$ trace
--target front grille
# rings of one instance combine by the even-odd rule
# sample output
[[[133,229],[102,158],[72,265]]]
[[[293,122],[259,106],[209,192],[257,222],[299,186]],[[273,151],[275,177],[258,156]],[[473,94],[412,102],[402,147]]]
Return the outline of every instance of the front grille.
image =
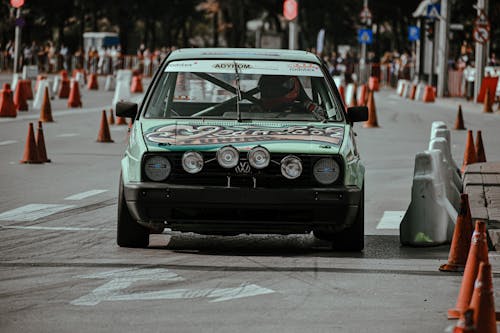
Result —
[[[184,171],[182,167],[182,156],[184,152],[172,152],[163,154],[170,160],[172,166],[172,170],[170,175],[165,182],[170,184],[181,185],[212,186],[219,186],[224,187],[228,185],[228,178],[230,178],[230,187],[237,187],[254,188],[254,179],[257,188],[292,188],[323,187],[314,178],[312,171],[314,163],[319,159],[325,157],[325,155],[291,154],[285,153],[271,153],[271,162],[268,167],[261,170],[251,168],[250,174],[238,174],[235,169],[225,169],[220,166],[217,161],[215,152],[201,152],[205,163],[201,172],[196,174],[190,174]],[[281,173],[281,167],[280,162],[286,155],[293,155],[299,157],[302,162],[303,170],[301,176],[296,179],[291,180],[284,177]],[[240,161],[247,161],[247,152],[240,152]],[[341,158],[334,155],[334,157],[342,168]],[[341,182],[343,175],[343,171],[341,167],[341,174],[337,182]]]

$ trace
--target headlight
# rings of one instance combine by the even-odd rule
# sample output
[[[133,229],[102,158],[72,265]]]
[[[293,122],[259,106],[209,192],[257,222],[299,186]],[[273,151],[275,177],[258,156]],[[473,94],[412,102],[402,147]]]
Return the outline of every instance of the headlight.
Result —
[[[313,168],[313,172],[314,176],[319,183],[326,185],[334,183],[339,177],[340,173],[340,168],[338,163],[332,158],[322,158],[315,163]]]
[[[228,169],[233,168],[238,164],[239,160],[239,153],[234,147],[230,146],[226,146],[221,148],[221,149],[217,151],[217,160],[220,166],[221,166]]]
[[[289,179],[294,179],[298,178],[302,173],[302,169],[303,170],[301,161],[298,157],[291,155],[287,155],[289,156],[284,157],[281,162],[281,171],[283,176]]]
[[[185,152],[183,155],[182,159],[182,163],[183,169],[187,172],[191,174],[193,174],[197,173],[201,171],[204,165],[204,161],[202,156],[200,153],[196,152]]]
[[[248,154],[248,159],[249,163],[253,168],[257,169],[261,169],[265,168],[269,165],[270,161],[270,154],[269,152],[266,148],[258,146],[250,150]]]
[[[153,156],[147,158],[144,164],[145,175],[152,181],[162,181],[166,179],[169,175],[171,171],[171,164],[167,158],[160,156]]]

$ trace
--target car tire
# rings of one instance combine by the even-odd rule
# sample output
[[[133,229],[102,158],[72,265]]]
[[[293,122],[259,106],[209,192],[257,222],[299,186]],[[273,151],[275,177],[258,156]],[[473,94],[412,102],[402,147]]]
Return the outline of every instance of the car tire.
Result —
[[[124,195],[124,187],[122,177],[120,174],[120,180],[118,202],[117,227],[117,244],[121,247],[143,248],[148,246],[150,230],[138,224],[131,215],[127,206]]]
[[[334,250],[345,251],[362,251],[364,247],[364,185],[361,192],[360,201],[358,207],[358,211],[354,223],[349,227],[339,232],[334,233],[324,230],[314,230],[313,233],[316,238],[332,242],[332,247]]]

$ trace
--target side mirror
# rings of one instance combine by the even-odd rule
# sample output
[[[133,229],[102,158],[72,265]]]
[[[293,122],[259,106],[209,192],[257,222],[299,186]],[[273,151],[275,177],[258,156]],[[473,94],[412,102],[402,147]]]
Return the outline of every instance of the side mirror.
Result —
[[[116,116],[120,117],[129,118],[135,118],[137,114],[138,110],[138,105],[137,103],[127,102],[117,102],[116,107]]]
[[[368,108],[365,106],[356,106],[354,107],[348,107],[347,110],[347,115],[348,121],[352,122],[356,122],[367,121],[368,119]]]

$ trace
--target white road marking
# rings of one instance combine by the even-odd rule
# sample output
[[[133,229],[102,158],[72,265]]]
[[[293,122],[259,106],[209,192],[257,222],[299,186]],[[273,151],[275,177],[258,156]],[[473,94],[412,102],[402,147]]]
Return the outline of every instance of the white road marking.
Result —
[[[58,135],[56,136],[58,137],[73,137],[78,136],[81,134],[75,133],[63,133]]]
[[[72,205],[50,204],[29,204],[24,206],[11,210],[4,212],[0,214],[0,220],[7,221],[32,221],[69,209],[77,206]]]
[[[399,226],[406,212],[407,211],[385,211],[382,218],[381,219],[377,226],[377,229],[399,229]]]
[[[90,293],[71,302],[72,305],[79,305],[92,306],[104,301],[154,300],[171,299],[216,298],[209,302],[218,302],[231,300],[241,298],[274,293],[275,291],[270,289],[261,287],[257,285],[244,283],[235,288],[184,289],[164,290],[147,292],[125,293],[123,290],[129,287],[135,282],[142,280],[159,280],[173,282],[186,280],[175,273],[165,269],[123,269],[89,275],[77,276],[77,278],[106,278],[112,280],[95,289]]]
[[[19,141],[13,140],[5,140],[7,141],[2,141],[0,142],[0,146],[1,146],[12,144],[16,143]]]
[[[7,229],[31,230],[55,231],[115,231],[115,229],[109,228],[99,228],[77,227],[55,227],[33,226],[10,226],[0,225],[0,228]]]
[[[64,198],[64,200],[80,200],[96,195],[103,193],[108,191],[109,190],[94,189],[96,190],[92,190],[76,194]]]

